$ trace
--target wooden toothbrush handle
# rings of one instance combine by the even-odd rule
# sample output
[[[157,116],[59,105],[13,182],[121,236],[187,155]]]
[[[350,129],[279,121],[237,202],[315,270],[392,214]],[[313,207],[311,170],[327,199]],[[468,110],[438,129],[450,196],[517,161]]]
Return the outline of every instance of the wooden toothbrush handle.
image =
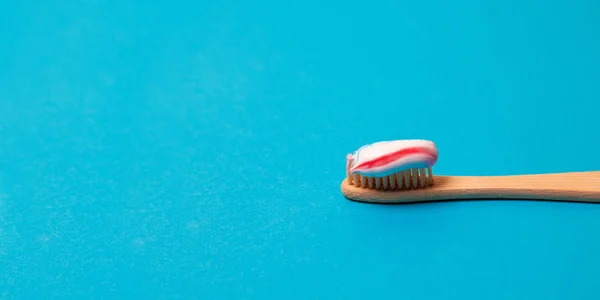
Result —
[[[386,191],[362,188],[350,185],[344,180],[341,187],[343,195],[350,200],[366,202],[385,203],[406,203],[453,200],[488,199],[512,199],[557,201],[588,202],[600,203],[600,171],[591,171],[587,172],[577,172],[546,174],[499,176],[434,176],[434,186],[412,190]]]

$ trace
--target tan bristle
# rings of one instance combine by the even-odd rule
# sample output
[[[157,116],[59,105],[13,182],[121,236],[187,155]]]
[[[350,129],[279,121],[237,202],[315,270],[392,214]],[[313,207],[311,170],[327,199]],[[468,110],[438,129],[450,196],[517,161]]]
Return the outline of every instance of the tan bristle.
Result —
[[[403,180],[403,188],[406,189],[410,189],[410,171],[407,170],[402,172]]]
[[[348,175],[348,183],[357,187],[364,188],[382,190],[407,190],[423,188],[433,185],[434,180],[431,166],[428,168],[418,168],[408,169],[397,173],[382,177],[371,177],[355,174]]]
[[[390,186],[390,190],[395,190],[396,188],[396,174],[391,174],[393,175],[389,175]]]
[[[399,190],[403,189],[403,177],[402,172],[400,172],[396,174],[397,180],[397,189]]]
[[[428,169],[428,185],[431,186],[432,186],[434,182],[433,180],[433,176],[432,169],[430,166]]]
[[[412,179],[411,188],[418,188],[418,169],[413,169],[415,168],[411,169],[411,173]]]
[[[420,187],[422,188],[426,186],[427,180],[426,170],[425,168],[421,168],[420,171],[420,177],[419,175],[420,183]]]
[[[398,184],[397,189],[402,190],[404,188],[403,179],[403,174],[404,173],[400,172],[396,174],[398,181],[397,180]]]

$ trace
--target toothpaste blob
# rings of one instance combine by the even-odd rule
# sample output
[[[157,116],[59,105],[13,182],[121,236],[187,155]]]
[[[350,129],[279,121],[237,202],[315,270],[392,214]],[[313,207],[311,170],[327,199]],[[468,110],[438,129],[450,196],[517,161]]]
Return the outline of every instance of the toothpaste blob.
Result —
[[[425,140],[396,140],[394,141],[383,141],[364,146],[357,150],[354,154],[347,157],[347,171],[350,175],[359,174],[363,176],[374,177],[382,177],[410,169],[430,168],[437,162],[438,156],[438,150],[433,142]]]

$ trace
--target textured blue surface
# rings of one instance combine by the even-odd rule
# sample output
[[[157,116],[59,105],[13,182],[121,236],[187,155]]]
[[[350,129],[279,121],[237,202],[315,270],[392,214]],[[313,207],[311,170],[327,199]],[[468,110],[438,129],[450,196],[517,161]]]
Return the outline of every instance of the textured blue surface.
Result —
[[[598,299],[600,295],[600,205],[514,201],[478,201],[399,206],[366,205],[345,200],[338,190],[344,175],[345,155],[365,143],[388,139],[423,138],[435,140],[441,152],[436,173],[482,175],[600,170],[600,86],[600,1],[406,1],[330,2],[232,1],[56,1],[11,1],[0,7],[0,299],[363,299],[367,297],[405,299]]]

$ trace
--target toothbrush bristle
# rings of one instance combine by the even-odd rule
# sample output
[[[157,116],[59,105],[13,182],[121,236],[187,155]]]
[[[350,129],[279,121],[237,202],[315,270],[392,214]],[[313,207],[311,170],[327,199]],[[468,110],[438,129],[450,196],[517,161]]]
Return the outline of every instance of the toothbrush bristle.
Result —
[[[431,166],[430,168],[410,169],[382,177],[370,177],[357,174],[349,175],[348,178],[348,184],[363,188],[382,190],[404,190],[424,188],[433,185],[434,180]]]

